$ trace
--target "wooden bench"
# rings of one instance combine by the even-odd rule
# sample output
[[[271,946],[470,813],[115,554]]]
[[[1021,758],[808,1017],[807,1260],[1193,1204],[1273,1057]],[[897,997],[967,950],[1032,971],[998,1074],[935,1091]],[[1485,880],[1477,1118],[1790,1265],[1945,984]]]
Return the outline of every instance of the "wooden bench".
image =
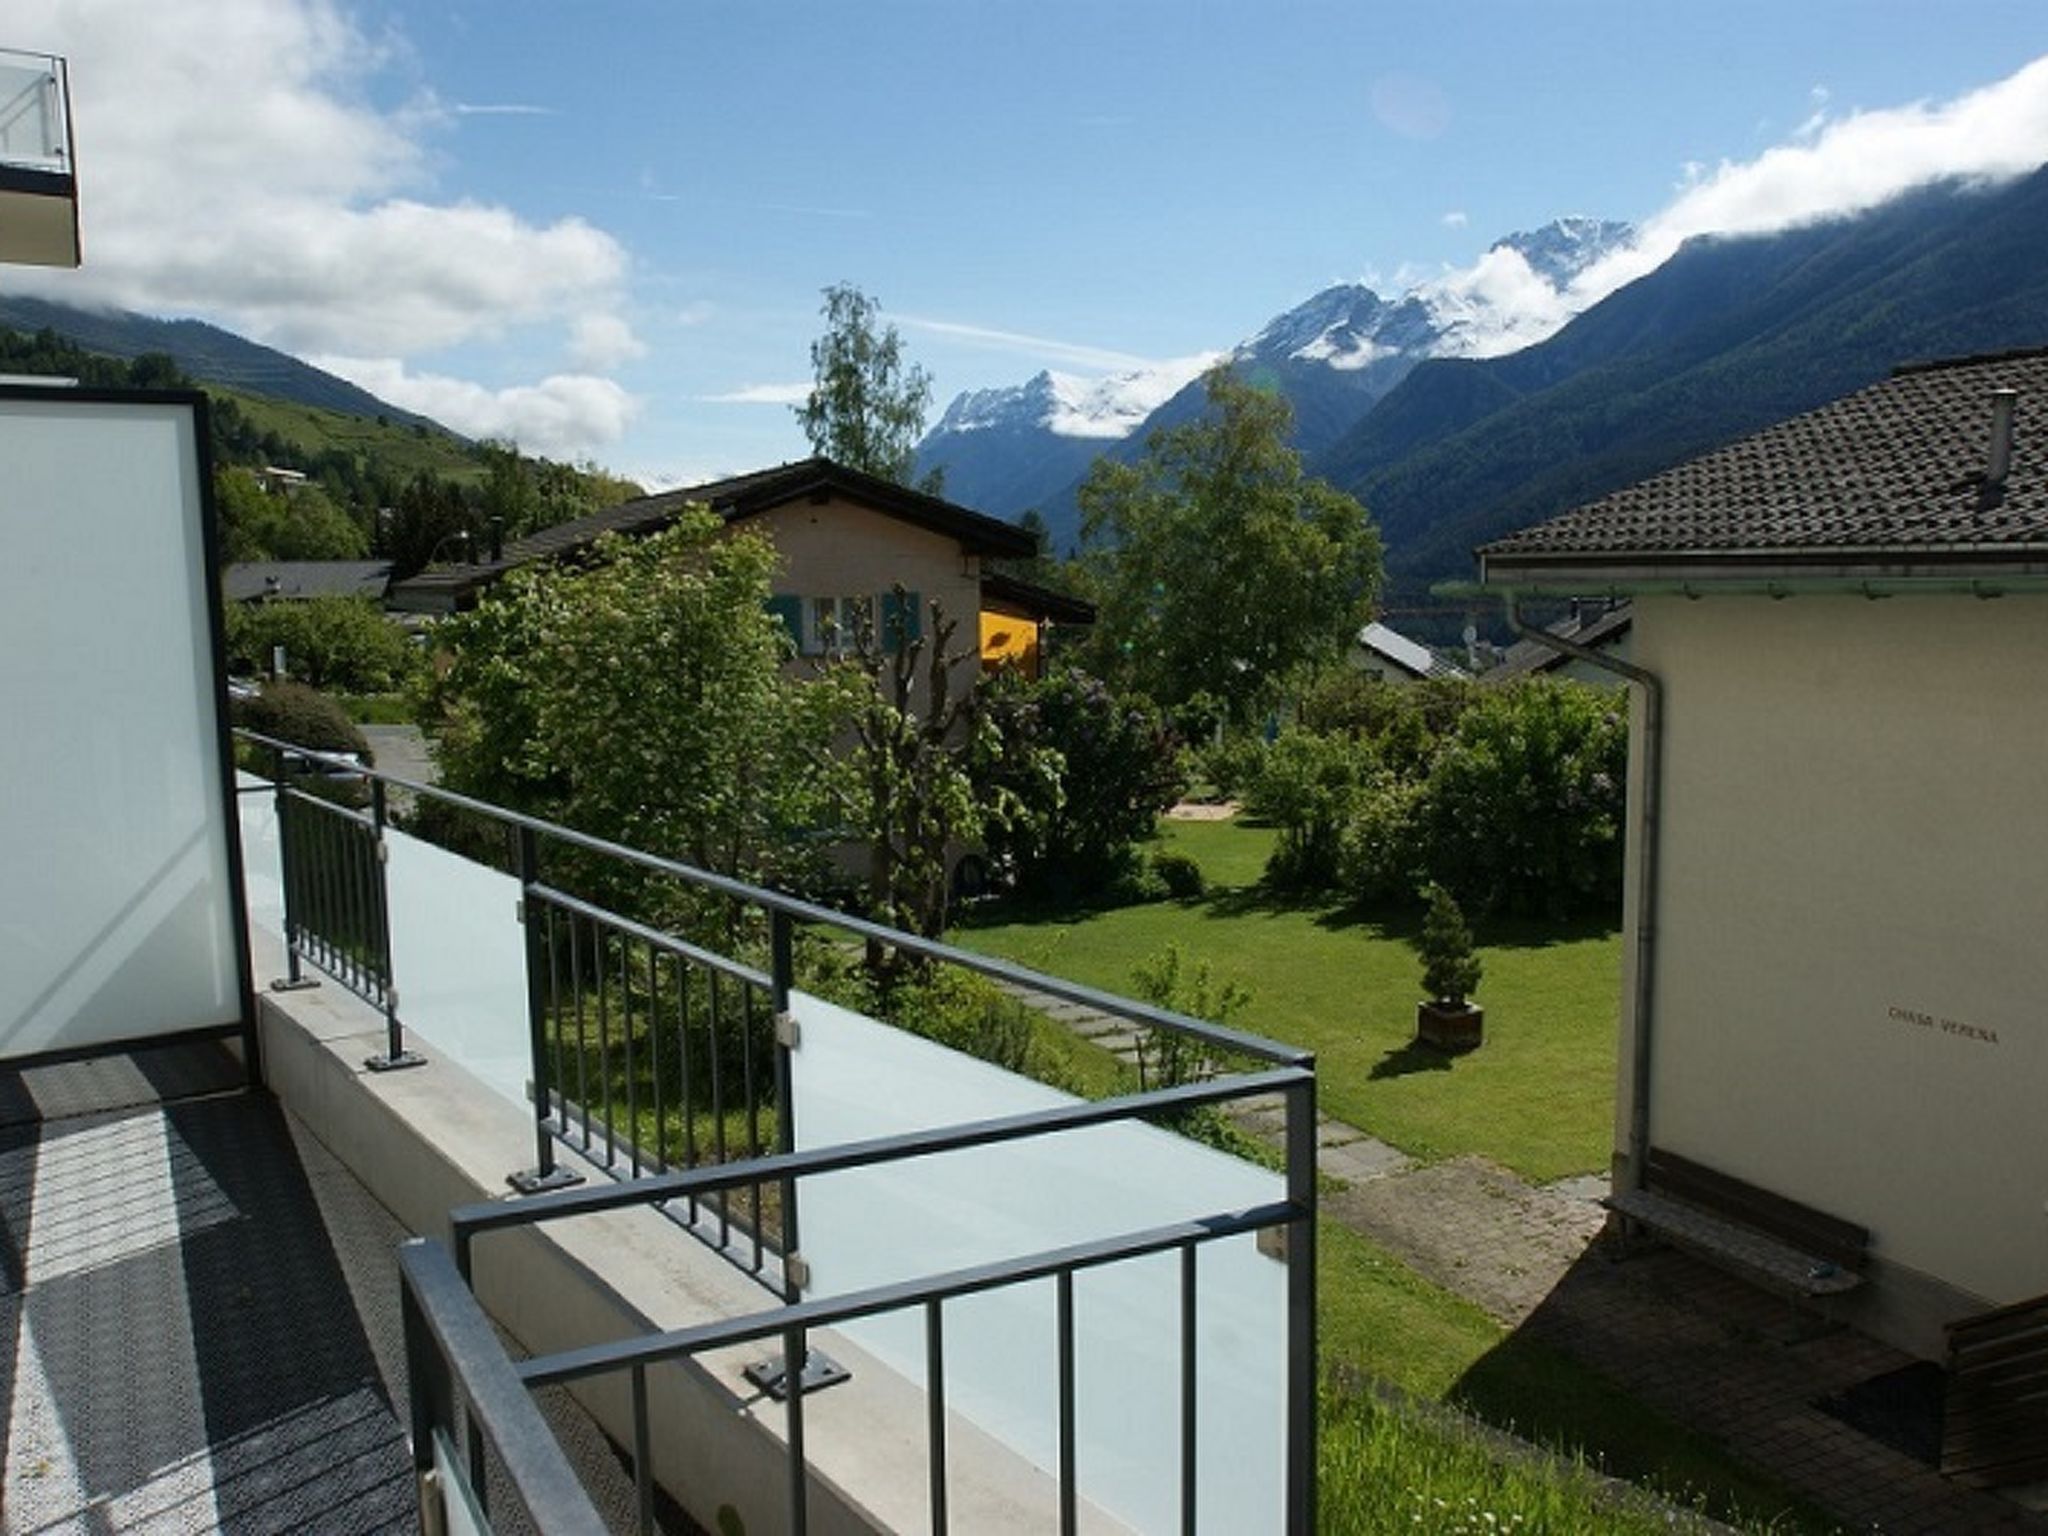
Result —
[[[1745,1273],[1770,1289],[1807,1299],[1839,1295],[1860,1285],[1871,1239],[1867,1229],[1749,1184],[1668,1151],[1652,1147],[1646,1163],[1644,1187],[1609,1196],[1606,1205],[1634,1226],[1647,1230],[1672,1245]]]
[[[2048,1480],[2048,1295],[1952,1323],[1947,1326],[1949,1382],[1945,1404],[1941,1469],[1944,1475],[1968,1486],[1989,1488]]]

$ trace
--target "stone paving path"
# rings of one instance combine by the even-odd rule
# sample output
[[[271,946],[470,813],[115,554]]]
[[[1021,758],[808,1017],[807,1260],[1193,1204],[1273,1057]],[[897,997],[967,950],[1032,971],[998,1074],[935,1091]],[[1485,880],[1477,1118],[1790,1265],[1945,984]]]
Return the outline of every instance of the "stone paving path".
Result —
[[[1863,1533],[1909,1536],[1954,1532],[2048,1532],[2048,1517],[2003,1498],[1953,1486],[1926,1465],[1859,1432],[1816,1407],[1821,1399],[1912,1363],[1910,1357],[1851,1330],[1818,1328],[1789,1304],[1684,1254],[1658,1248],[1620,1261],[1604,1241],[1606,1177],[1591,1174],[1537,1186],[1476,1155],[1424,1166],[1359,1129],[1318,1113],[1318,1167],[1344,1186],[1323,1196],[1323,1212],[1390,1250],[1421,1275],[1482,1307],[1518,1338],[1536,1338],[1590,1365],[1660,1412],[1726,1445],[1736,1456]],[[1029,989],[1011,987],[1012,995],[1135,1065],[1140,1034],[1128,1021]],[[1245,1130],[1272,1144],[1284,1135],[1284,1101],[1274,1095],[1230,1107]]]
[[[1318,1112],[1317,1120],[1318,1166],[1321,1173],[1348,1183],[1374,1179],[1411,1167],[1413,1159],[1353,1126]],[[1004,984],[1003,991],[1115,1055],[1129,1066],[1138,1067],[1143,1027],[1088,1006],[1024,987]],[[1251,1135],[1276,1144],[1284,1138],[1285,1108],[1281,1095],[1266,1095],[1223,1106]]]

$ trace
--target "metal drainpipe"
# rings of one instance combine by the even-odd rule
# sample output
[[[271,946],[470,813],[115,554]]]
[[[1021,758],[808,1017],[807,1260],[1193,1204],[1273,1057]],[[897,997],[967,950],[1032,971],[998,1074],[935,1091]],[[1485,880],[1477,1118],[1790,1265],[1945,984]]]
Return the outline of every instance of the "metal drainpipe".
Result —
[[[1516,594],[1506,593],[1506,615],[1516,634],[1642,687],[1644,757],[1640,811],[1634,831],[1640,848],[1636,917],[1636,959],[1634,991],[1631,1114],[1628,1138],[1628,1187],[1642,1188],[1650,1138],[1650,1104],[1651,1030],[1661,754],[1662,684],[1654,674],[1528,623],[1522,616]]]

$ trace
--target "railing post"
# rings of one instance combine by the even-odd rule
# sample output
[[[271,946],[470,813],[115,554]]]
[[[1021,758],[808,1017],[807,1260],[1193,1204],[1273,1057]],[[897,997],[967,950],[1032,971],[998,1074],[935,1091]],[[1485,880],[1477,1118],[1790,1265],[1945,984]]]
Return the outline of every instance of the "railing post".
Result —
[[[1288,1342],[1289,1346],[1285,1481],[1288,1531],[1294,1536],[1314,1536],[1317,1516],[1318,1392],[1316,1293],[1316,1205],[1317,1199],[1316,1102],[1312,1060],[1301,1063],[1310,1075],[1286,1089],[1287,1198],[1296,1213],[1287,1230]]]
[[[534,894],[539,882],[538,838],[531,826],[521,825],[517,831],[517,860],[520,885],[519,918],[522,923],[536,1154],[535,1168],[513,1172],[507,1181],[516,1192],[529,1194],[583,1183],[582,1175],[555,1163],[555,1142],[548,1123],[556,1091],[549,1068],[548,1028],[548,941],[541,922],[541,906]]]
[[[796,1151],[793,1054],[799,1038],[791,1008],[794,962],[794,921],[785,910],[769,909],[771,1004],[774,1016],[777,1107],[776,1134],[777,1152],[790,1153]],[[788,1176],[781,1180],[781,1220],[785,1302],[800,1302],[804,1275],[799,1239],[797,1179]],[[792,1378],[801,1383],[801,1371]]]
[[[273,978],[269,986],[276,991],[299,990],[318,987],[318,979],[303,975],[300,950],[299,901],[298,884],[303,875],[297,868],[290,823],[289,791],[286,780],[287,755],[281,747],[273,750],[274,817],[278,835],[280,880],[282,892],[284,934],[287,954],[287,975],[283,978]]]
[[[373,845],[369,915],[374,952],[372,956],[381,982],[381,1002],[386,1024],[386,1054],[368,1058],[364,1065],[375,1073],[425,1065],[425,1057],[404,1049],[402,1030],[398,1015],[398,991],[393,971],[389,898],[387,829],[388,811],[386,784],[380,779],[370,780]]]
[[[440,1485],[435,1466],[435,1432],[446,1425],[452,1433],[454,1392],[448,1363],[441,1355],[422,1316],[420,1306],[409,1278],[402,1282],[400,1296],[403,1344],[406,1360],[414,1473],[422,1532],[445,1531],[445,1491]]]

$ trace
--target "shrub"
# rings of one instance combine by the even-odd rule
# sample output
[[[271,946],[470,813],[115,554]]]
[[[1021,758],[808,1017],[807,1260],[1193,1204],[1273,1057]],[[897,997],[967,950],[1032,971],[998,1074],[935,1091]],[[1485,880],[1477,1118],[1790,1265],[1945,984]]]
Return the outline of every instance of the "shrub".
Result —
[[[1299,888],[1325,887],[1337,882],[1342,835],[1364,792],[1377,776],[1377,762],[1369,744],[1340,734],[1319,735],[1296,727],[1283,732],[1267,751],[1258,774],[1246,791],[1247,809],[1280,827],[1281,837],[1268,865],[1268,878],[1278,885]]]
[[[236,701],[232,713],[235,724],[267,736],[318,751],[359,754],[366,762],[372,757],[366,738],[338,702],[310,687],[286,680],[268,684],[253,698]]]
[[[1628,747],[1624,705],[1614,694],[1576,683],[1538,680],[1490,690],[1464,714],[1430,770],[1417,817],[1430,875],[1469,905],[1559,917],[1581,910],[1612,910],[1620,899]]]
[[[1151,866],[1164,885],[1167,894],[1177,899],[1194,899],[1203,895],[1207,886],[1200,864],[1191,855],[1179,850],[1163,850],[1154,854]]]
[[[1028,1010],[986,978],[948,967],[929,970],[908,969],[884,993],[873,1012],[896,1026],[1020,1075],[1032,1075],[1035,1054],[1032,1023]]]
[[[1342,888],[1364,903],[1392,900],[1405,903],[1425,880],[1426,852],[1422,842],[1419,817],[1424,785],[1419,781],[1382,772],[1362,791],[1341,836],[1339,852],[1339,881]]]
[[[989,835],[989,849],[1023,888],[1064,896],[1105,891],[1131,866],[1134,845],[1151,835],[1158,815],[1176,801],[1183,786],[1177,741],[1148,700],[1114,694],[1100,681],[1068,668],[1034,682],[1006,672],[984,684],[983,702],[1001,741],[1001,756],[984,772],[989,788],[1012,795],[1025,811]],[[1036,768],[1057,753],[1059,772],[1052,779]]]
[[[1454,898],[1441,886],[1433,885],[1427,890],[1428,912],[1416,945],[1424,963],[1423,984],[1427,996],[1444,1005],[1461,1005],[1478,987],[1483,967],[1474,949],[1472,934]]]
[[[1482,694],[1478,686],[1468,680],[1438,679],[1406,684],[1390,683],[1347,668],[1321,677],[1306,690],[1299,703],[1298,720],[1302,728],[1319,734],[1344,734],[1370,742],[1380,763],[1403,778],[1425,775],[1441,741]]]
[[[418,667],[418,652],[406,636],[367,598],[321,597],[308,600],[228,605],[225,617],[226,640],[231,669],[251,673],[268,672],[274,647],[284,646],[289,674],[313,687],[357,693],[389,692],[400,688]]]
[[[1179,945],[1170,944],[1132,969],[1132,983],[1137,996],[1157,1007],[1215,1024],[1229,1025],[1250,1002],[1250,992],[1234,980],[1215,986],[1206,960],[1185,972]],[[1205,1041],[1173,1031],[1153,1029],[1139,1047],[1139,1076],[1147,1088],[1169,1088],[1213,1076],[1225,1066]]]

